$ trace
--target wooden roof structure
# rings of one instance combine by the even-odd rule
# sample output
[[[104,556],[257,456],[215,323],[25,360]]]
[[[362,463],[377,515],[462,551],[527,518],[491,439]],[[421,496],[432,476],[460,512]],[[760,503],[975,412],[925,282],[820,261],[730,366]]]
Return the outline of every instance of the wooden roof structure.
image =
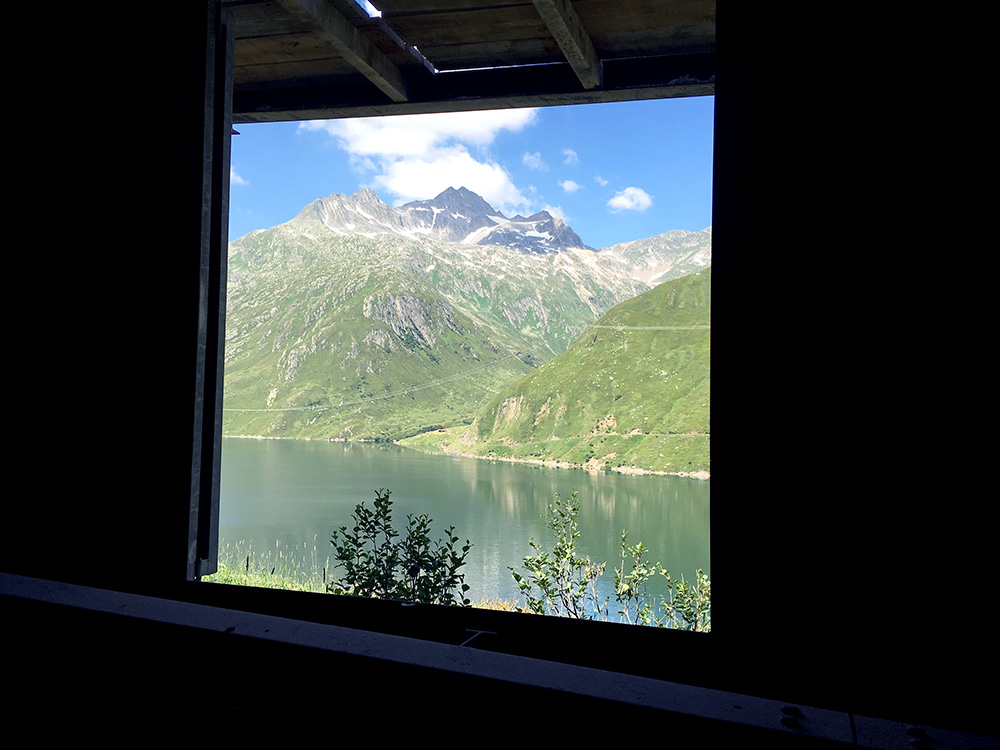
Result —
[[[715,0],[396,0],[376,0],[366,8],[361,0],[230,0],[224,3],[234,29],[233,114],[234,123],[278,121],[645,99],[714,94],[715,62]]]

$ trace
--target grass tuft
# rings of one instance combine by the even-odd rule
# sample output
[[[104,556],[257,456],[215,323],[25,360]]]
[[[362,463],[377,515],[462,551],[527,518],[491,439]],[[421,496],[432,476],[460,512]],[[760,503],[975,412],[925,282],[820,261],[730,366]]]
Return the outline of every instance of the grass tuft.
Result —
[[[292,548],[276,540],[274,548],[262,553],[254,549],[253,544],[242,541],[236,544],[227,543],[220,549],[218,572],[201,579],[206,582],[279,589],[319,592],[326,591],[326,576],[329,569],[329,556],[321,558],[315,545],[300,544]]]

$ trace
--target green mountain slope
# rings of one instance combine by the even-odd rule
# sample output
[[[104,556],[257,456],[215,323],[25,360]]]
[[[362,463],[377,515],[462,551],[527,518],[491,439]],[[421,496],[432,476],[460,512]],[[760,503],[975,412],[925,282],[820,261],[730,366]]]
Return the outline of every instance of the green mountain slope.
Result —
[[[561,352],[583,328],[611,306],[648,288],[585,248],[546,255],[523,253],[513,248],[462,245],[397,234],[337,234],[305,212],[289,223],[237,239],[230,245],[223,428],[225,434],[327,439],[396,439],[443,425],[467,424],[486,400],[542,362]]]
[[[702,474],[710,471],[709,441],[710,425],[710,337],[711,269],[663,284],[613,308],[580,336],[567,351],[527,375],[516,384],[491,400],[469,427],[423,436],[403,443],[418,446],[435,446],[445,451],[471,455],[583,465],[595,469],[640,470],[685,474]]]

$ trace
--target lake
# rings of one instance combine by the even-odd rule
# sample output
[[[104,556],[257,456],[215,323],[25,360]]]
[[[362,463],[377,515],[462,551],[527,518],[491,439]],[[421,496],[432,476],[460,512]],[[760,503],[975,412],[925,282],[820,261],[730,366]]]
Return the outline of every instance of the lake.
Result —
[[[614,568],[619,562],[621,529],[629,529],[629,543],[641,542],[651,550],[647,560],[661,562],[675,576],[691,579],[699,568],[710,574],[709,543],[709,480],[644,475],[631,476],[430,454],[389,444],[363,444],[227,438],[223,440],[220,515],[220,560],[237,548],[245,558],[246,550],[297,558],[300,565],[321,568],[329,565],[333,529],[351,525],[351,513],[360,501],[371,507],[377,488],[390,489],[397,530],[404,527],[407,514],[428,513],[433,520],[431,538],[440,538],[447,526],[455,526],[455,535],[474,543],[464,570],[471,600],[519,597],[508,567],[520,568],[523,557],[531,553],[529,537],[543,543],[543,549],[551,549],[551,537],[542,517],[558,492],[564,499],[577,492],[581,503],[579,553],[598,562],[608,561],[601,595],[610,595]]]

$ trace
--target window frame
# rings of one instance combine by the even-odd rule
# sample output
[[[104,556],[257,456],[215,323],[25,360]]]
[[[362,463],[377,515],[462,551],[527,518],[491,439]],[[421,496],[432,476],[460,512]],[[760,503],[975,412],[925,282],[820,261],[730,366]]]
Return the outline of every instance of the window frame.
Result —
[[[266,589],[232,591],[236,587],[200,585],[193,598],[208,603],[220,602],[249,611],[278,615],[287,615],[390,635],[401,635],[428,641],[450,643],[474,642],[475,647],[661,679],[686,674],[691,681],[699,679],[694,663],[704,663],[706,650],[711,647],[712,633],[696,633],[623,624],[443,606],[355,599],[307,592],[282,592]],[[211,152],[211,175],[204,189],[212,197],[206,219],[212,240],[203,243],[203,289],[200,318],[208,321],[200,348],[204,350],[204,390],[200,436],[201,454],[194,462],[192,516],[189,550],[188,579],[197,579],[218,569],[219,476],[221,463],[222,387],[225,326],[225,302],[227,230],[231,133],[235,133],[232,110],[232,32],[223,19],[218,24],[216,45],[228,51],[211,62],[217,83],[207,101],[214,110],[214,130],[205,136]],[[652,97],[638,89],[633,97],[609,96],[609,101],[661,99],[673,97]],[[650,653],[675,654],[667,665],[662,658],[649,658]],[[624,639],[636,645],[625,654],[619,646]],[[443,104],[432,111],[456,111],[453,105]],[[676,642],[684,645],[679,649],[668,644]]]

